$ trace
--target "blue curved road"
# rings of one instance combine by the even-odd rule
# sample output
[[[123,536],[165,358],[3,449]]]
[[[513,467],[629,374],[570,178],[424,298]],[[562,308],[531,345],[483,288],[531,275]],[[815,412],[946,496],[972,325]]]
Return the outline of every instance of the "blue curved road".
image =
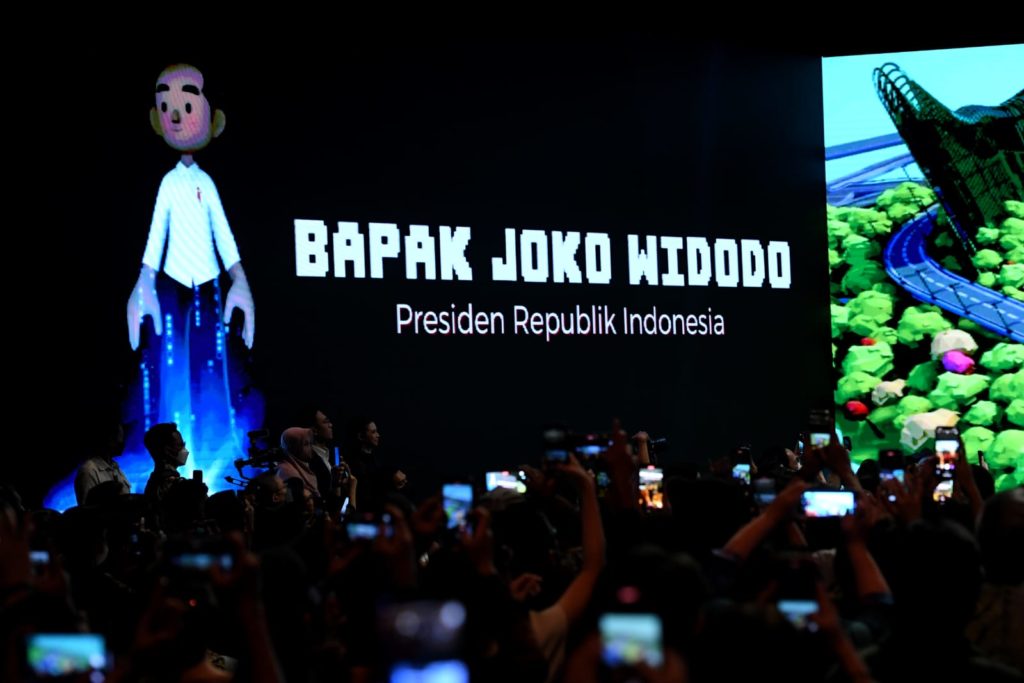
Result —
[[[937,206],[907,222],[890,240],[885,249],[884,256],[886,270],[891,279],[918,300],[935,305],[959,316],[967,318],[990,330],[1024,344],[1024,303],[970,281],[945,269],[925,253],[926,239],[934,227]]]

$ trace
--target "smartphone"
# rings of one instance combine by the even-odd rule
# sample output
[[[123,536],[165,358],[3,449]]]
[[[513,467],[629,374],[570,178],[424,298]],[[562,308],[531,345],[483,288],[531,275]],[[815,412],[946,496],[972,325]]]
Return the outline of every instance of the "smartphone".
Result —
[[[878,454],[878,458],[881,481],[897,481],[902,484],[905,478],[905,458],[901,450],[897,449],[881,449]],[[896,502],[896,496],[890,492],[887,497],[888,502]]]
[[[36,576],[42,575],[46,570],[50,562],[50,555],[48,551],[40,550],[30,550],[30,561],[33,572]]]
[[[812,448],[824,448],[830,446],[832,437],[831,433],[823,432],[811,432],[809,435],[809,443]]]
[[[383,525],[385,538],[389,538],[393,537],[394,531],[391,515],[386,513],[382,514],[378,519],[373,515],[368,513],[362,515],[357,519],[346,521],[345,527],[350,541],[365,540],[375,540],[380,534],[381,526]]]
[[[593,443],[588,443],[577,446],[574,451],[580,456],[588,458],[598,456],[607,450],[609,444]]]
[[[140,557],[143,553],[142,540],[139,530],[133,529],[129,538],[129,545],[131,554],[136,557]]]
[[[960,456],[960,446],[958,429],[938,427],[935,432],[935,453],[938,459],[936,472],[941,479],[953,479]]]
[[[943,504],[952,498],[953,495],[954,479],[942,479],[933,491],[933,500],[938,503]]]
[[[820,610],[816,596],[816,584],[819,578],[819,572],[817,566],[809,556],[800,554],[792,555],[781,555],[783,562],[778,579],[778,589],[776,605],[777,609],[796,629],[814,631],[818,626],[809,618]]]
[[[90,633],[73,633],[71,634],[35,634],[27,636],[26,645],[26,659],[34,677],[41,678],[62,677],[91,672],[101,672],[108,668],[109,660],[104,636]],[[101,673],[97,679],[103,681]],[[91,676],[89,680],[97,680]]]
[[[187,551],[171,555],[171,563],[174,567],[188,571],[203,572],[211,570],[214,566],[218,566],[225,571],[231,570],[233,565],[233,558],[231,554],[224,552],[209,552]]]
[[[732,474],[733,478],[738,480],[743,484],[749,485],[751,482],[750,464],[744,463],[736,464],[732,469]]]
[[[524,482],[520,480],[519,476],[508,471],[494,471],[485,473],[485,485],[488,492],[501,488],[515,491],[521,494],[526,492],[526,486]]]
[[[753,481],[753,496],[756,504],[761,507],[765,507],[771,504],[775,500],[776,494],[776,483],[774,479],[768,478],[761,478]]]
[[[819,611],[819,605],[817,600],[806,598],[788,598],[786,599],[779,599],[776,604],[778,610],[797,630],[816,630],[816,624],[808,619]]]
[[[443,485],[443,507],[448,519],[447,529],[464,529],[468,521],[468,514],[472,507],[473,497],[472,486],[468,484],[456,483],[452,483]]]
[[[659,509],[663,509],[663,470],[653,466],[649,466],[639,471],[639,486],[640,502],[642,506],[650,508]]]
[[[834,427],[832,412],[827,409],[818,409],[810,411],[808,422],[809,427],[808,432],[808,445],[813,448],[823,448],[831,445],[832,434]]]
[[[855,507],[854,495],[852,491],[830,491],[808,491],[802,494],[802,502],[805,515],[809,518],[841,517],[849,514],[853,514]]]
[[[199,469],[193,469],[193,481],[200,483],[203,483],[203,471]]]
[[[904,470],[905,458],[901,450],[897,449],[881,449],[878,453],[879,468],[883,471],[887,471]]]
[[[389,678],[389,683],[469,683],[470,679],[467,665],[459,660],[443,660],[424,663],[417,663],[399,662],[392,666]]]
[[[346,522],[346,530],[350,540],[354,541],[359,540],[373,540],[377,538],[379,531],[377,525],[371,522]]]
[[[602,647],[602,660],[609,667],[633,666],[643,663],[653,667],[659,667],[663,661],[662,636],[662,624],[659,616],[649,613],[607,613],[600,618],[599,625]]]
[[[562,448],[556,448],[554,449],[546,449],[544,459],[547,463],[564,463],[568,461],[569,450]]]

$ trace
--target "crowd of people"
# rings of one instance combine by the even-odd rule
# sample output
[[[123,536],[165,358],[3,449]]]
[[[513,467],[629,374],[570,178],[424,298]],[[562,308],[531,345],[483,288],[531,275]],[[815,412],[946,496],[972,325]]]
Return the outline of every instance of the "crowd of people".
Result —
[[[457,519],[443,491],[424,491],[383,457],[376,421],[358,418],[340,435],[325,412],[311,408],[281,433],[276,460],[237,489],[213,493],[199,480],[181,475],[189,450],[175,424],[153,425],[143,440],[155,466],[148,481],[130,484],[115,460],[125,439],[120,425],[97,442],[75,481],[78,505],[63,512],[26,509],[13,486],[0,487],[0,678],[5,681],[35,680],[45,674],[94,681],[519,681],[526,682],[783,680],[787,681],[1024,680],[1024,488],[994,493],[991,474],[968,453],[953,471],[952,495],[934,495],[944,476],[933,453],[905,457],[899,478],[884,475],[876,460],[854,465],[838,439],[801,451],[780,447],[753,454],[746,448],[724,449],[704,466],[656,461],[643,431],[631,437],[618,426],[580,446],[568,437],[527,463],[509,463],[510,486],[475,490],[471,508]],[[804,513],[801,501],[813,490],[850,491],[857,502],[852,513],[817,519]],[[104,649],[80,667],[81,646],[56,634],[95,634]],[[482,472],[466,472],[465,483],[482,484]]]

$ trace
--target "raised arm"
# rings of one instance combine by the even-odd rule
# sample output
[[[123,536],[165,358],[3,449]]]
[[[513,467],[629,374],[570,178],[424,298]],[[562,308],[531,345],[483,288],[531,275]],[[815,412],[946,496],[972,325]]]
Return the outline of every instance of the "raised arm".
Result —
[[[574,457],[570,456],[570,462],[560,468],[572,482],[579,494],[582,531],[583,557],[582,569],[556,603],[562,608],[566,615],[567,621],[571,624],[583,614],[589,602],[598,579],[605,564],[605,539],[594,481]]]

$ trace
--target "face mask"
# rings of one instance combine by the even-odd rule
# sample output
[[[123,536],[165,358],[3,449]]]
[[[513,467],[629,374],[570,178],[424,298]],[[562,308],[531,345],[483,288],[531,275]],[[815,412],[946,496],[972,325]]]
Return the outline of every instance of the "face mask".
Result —
[[[177,466],[183,466],[186,462],[189,455],[189,451],[183,447],[179,451],[176,455],[174,460]]]

